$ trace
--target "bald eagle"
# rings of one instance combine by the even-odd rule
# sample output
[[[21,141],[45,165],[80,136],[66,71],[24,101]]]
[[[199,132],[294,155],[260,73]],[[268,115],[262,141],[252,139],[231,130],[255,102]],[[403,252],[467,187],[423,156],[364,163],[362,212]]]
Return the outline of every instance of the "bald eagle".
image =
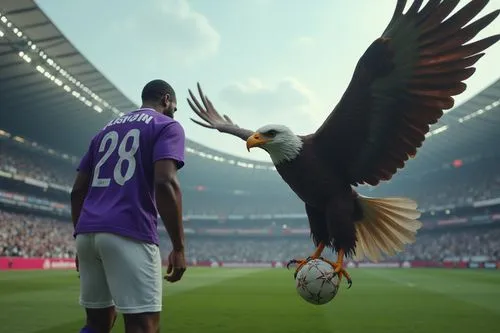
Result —
[[[336,262],[328,261],[340,277],[345,276],[350,288],[352,280],[343,266],[344,257],[377,261],[385,254],[392,255],[404,249],[405,244],[413,243],[421,224],[416,202],[406,198],[373,198],[360,195],[352,188],[361,184],[377,185],[381,181],[390,180],[397,170],[403,168],[407,160],[414,157],[424,141],[430,125],[436,123],[443,114],[443,110],[453,108],[455,96],[465,91],[466,85],[462,82],[472,76],[475,70],[472,66],[484,55],[483,51],[497,42],[500,35],[496,35],[465,45],[497,17],[500,9],[468,24],[487,4],[488,0],[473,0],[445,20],[458,4],[459,0],[430,0],[422,7],[423,0],[415,0],[405,14],[406,0],[398,0],[393,16],[383,34],[370,45],[359,60],[347,89],[338,104],[323,124],[315,133],[304,136],[295,135],[288,127],[280,125],[266,125],[255,132],[238,127],[227,115],[221,116],[197,84],[202,105],[190,90],[188,103],[201,120],[191,119],[199,125],[234,135],[246,141],[247,149],[258,147],[268,152],[280,176],[304,202],[313,241],[317,249],[312,255],[304,259],[293,259],[289,262],[298,264],[296,272],[309,260],[320,258],[325,246],[335,250],[338,257]]]

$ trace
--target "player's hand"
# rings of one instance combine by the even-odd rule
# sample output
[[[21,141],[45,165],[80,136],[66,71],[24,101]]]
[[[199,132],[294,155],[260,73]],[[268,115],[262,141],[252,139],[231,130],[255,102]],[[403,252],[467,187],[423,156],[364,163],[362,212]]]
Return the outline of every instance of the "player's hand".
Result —
[[[165,277],[166,280],[173,283],[174,282],[179,281],[182,277],[186,269],[186,265],[184,251],[173,251],[169,255],[168,259],[168,263],[167,274]]]
[[[76,271],[79,272],[79,262],[78,255],[76,255],[75,259]]]

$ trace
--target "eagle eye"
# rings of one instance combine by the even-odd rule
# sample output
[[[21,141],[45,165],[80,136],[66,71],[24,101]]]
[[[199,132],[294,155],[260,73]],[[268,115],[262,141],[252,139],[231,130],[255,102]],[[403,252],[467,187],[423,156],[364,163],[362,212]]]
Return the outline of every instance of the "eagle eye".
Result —
[[[267,137],[268,136],[271,137],[275,137],[278,132],[277,131],[273,129],[274,130],[270,130],[265,133]]]

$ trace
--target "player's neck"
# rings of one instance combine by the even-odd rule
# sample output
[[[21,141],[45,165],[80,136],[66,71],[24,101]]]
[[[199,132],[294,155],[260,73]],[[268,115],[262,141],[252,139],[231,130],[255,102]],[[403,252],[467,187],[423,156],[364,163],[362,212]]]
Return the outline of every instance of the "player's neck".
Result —
[[[141,109],[152,109],[159,113],[163,113],[158,109],[160,109],[159,106],[155,106],[148,104],[142,104],[140,108]]]

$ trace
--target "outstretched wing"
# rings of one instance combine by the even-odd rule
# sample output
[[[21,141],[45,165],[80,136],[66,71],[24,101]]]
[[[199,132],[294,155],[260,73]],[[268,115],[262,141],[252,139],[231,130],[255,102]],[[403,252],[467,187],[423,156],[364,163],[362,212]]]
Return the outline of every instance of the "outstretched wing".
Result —
[[[192,101],[187,97],[187,101],[191,108],[205,123],[191,118],[190,119],[197,124],[210,129],[215,129],[223,133],[231,134],[245,140],[254,133],[252,131],[247,129],[241,128],[237,125],[226,115],[221,116],[216,110],[211,102],[203,92],[199,83],[197,85],[199,94],[203,104],[203,107],[194,95],[190,89],[189,92]]]
[[[310,138],[317,153],[329,167],[343,173],[353,185],[367,183],[375,186],[382,180],[389,180],[409,157],[413,157],[423,142],[431,124],[436,123],[446,109],[452,108],[454,104],[453,96],[461,94],[467,86],[462,82],[471,76],[476,69],[472,66],[485,54],[481,52],[500,40],[500,34],[465,45],[498,16],[498,10],[472,23],[468,24],[487,4],[488,0],[474,0],[443,22],[458,4],[460,0],[431,0],[420,10],[423,0],[415,0],[408,11],[403,15],[406,0],[398,0],[394,14],[382,37],[373,42],[360,59],[350,83],[341,100],[325,122]]]

